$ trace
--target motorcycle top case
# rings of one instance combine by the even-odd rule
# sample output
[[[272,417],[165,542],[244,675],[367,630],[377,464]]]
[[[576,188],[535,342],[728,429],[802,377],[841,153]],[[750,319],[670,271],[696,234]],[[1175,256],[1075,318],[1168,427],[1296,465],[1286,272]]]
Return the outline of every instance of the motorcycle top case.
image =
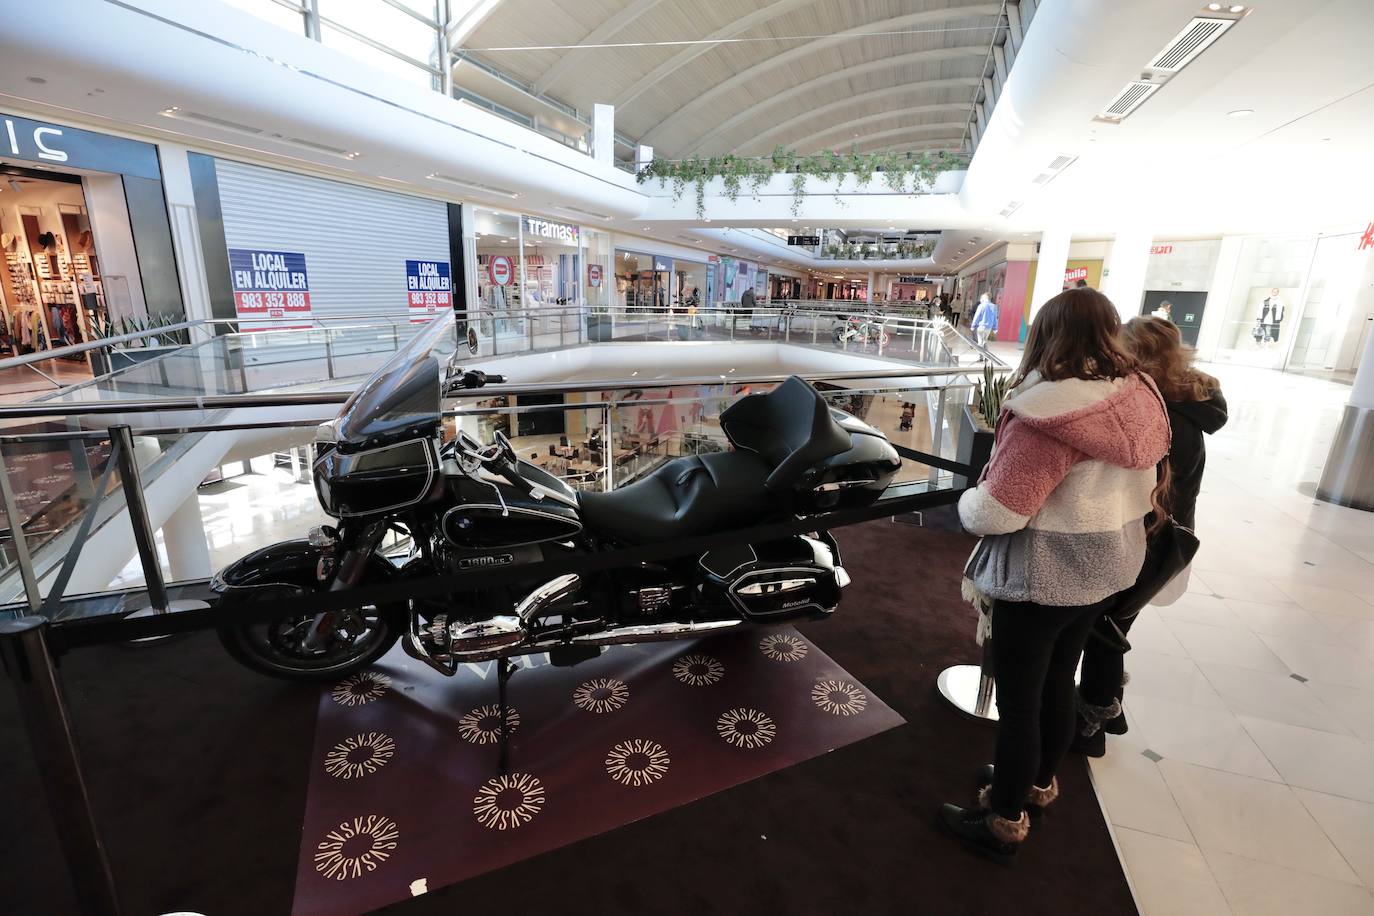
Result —
[[[850,437],[851,446],[848,450],[821,461],[804,475],[798,490],[798,509],[807,513],[868,505],[881,496],[901,466],[901,460],[890,442],[876,429],[854,416],[832,408],[832,415]]]
[[[731,604],[745,619],[759,622],[829,616],[839,604],[841,587],[836,572],[839,562],[838,548],[826,533],[817,537],[800,535],[776,541],[714,549],[703,555],[699,561],[708,581],[725,592]]]

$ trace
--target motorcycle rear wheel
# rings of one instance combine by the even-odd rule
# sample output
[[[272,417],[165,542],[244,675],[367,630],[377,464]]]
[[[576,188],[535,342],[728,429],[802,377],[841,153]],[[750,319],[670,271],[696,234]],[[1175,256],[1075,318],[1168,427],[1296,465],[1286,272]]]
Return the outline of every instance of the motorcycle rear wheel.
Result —
[[[302,682],[329,681],[355,673],[367,667],[387,652],[397,641],[406,626],[405,608],[367,606],[357,609],[366,627],[364,631],[321,652],[311,653],[300,644],[299,635],[310,623],[314,615],[293,615],[265,621],[226,625],[217,630],[220,642],[232,659],[255,672],[280,679]],[[254,592],[241,599],[244,604],[288,597],[284,593]]]

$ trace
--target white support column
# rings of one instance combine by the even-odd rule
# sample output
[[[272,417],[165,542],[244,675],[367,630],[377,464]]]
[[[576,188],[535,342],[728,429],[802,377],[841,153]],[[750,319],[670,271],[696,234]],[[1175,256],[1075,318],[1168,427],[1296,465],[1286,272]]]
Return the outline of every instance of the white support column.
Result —
[[[1236,280],[1236,276],[1244,244],[1244,238],[1239,236],[1223,236],[1212,276],[1209,282],[1204,314],[1199,330],[1196,350],[1200,361],[1211,361],[1216,358]]]
[[[868,301],[871,305],[875,301],[876,297],[876,282],[877,276],[876,271],[870,270],[867,275]]]
[[[177,581],[209,577],[214,571],[211,567],[208,540],[200,510],[197,493],[193,490],[163,524],[162,531],[168,559],[170,581]]]
[[[614,167],[614,105],[596,103],[593,107],[592,130],[592,148],[593,158],[596,162],[610,167]]]
[[[1138,315],[1144,291],[1145,277],[1153,235],[1150,231],[1134,227],[1127,230],[1118,231],[1111,250],[1108,273],[1103,283],[1102,291],[1116,306],[1123,323]]]
[[[1030,317],[1032,322],[1045,302],[1062,291],[1072,233],[1066,229],[1056,227],[1042,231],[1034,286],[1032,291]]]

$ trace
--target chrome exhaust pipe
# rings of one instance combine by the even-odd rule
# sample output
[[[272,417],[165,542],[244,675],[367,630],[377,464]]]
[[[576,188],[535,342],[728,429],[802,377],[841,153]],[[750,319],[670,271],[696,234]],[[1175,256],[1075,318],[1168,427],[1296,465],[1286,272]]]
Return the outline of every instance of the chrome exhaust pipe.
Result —
[[[690,636],[714,634],[742,626],[744,621],[740,619],[691,623],[668,623],[652,625],[640,625],[620,627],[598,633],[593,633],[575,637],[570,641],[570,645],[592,646],[613,645],[677,639]]]
[[[531,592],[516,605],[515,616],[525,624],[538,617],[546,608],[571,596],[581,587],[580,575],[570,573],[551,579]]]

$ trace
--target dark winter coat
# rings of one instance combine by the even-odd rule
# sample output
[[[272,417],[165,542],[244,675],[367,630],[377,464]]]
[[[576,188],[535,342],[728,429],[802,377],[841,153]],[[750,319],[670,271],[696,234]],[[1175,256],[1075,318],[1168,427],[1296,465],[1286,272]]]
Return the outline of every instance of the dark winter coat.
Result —
[[[1215,390],[1209,400],[1190,402],[1165,401],[1172,433],[1171,445],[1168,457],[1172,478],[1170,506],[1173,517],[1181,525],[1190,529],[1194,528],[1196,505],[1205,466],[1204,434],[1212,434],[1224,426],[1228,418],[1226,401],[1220,390]]]

